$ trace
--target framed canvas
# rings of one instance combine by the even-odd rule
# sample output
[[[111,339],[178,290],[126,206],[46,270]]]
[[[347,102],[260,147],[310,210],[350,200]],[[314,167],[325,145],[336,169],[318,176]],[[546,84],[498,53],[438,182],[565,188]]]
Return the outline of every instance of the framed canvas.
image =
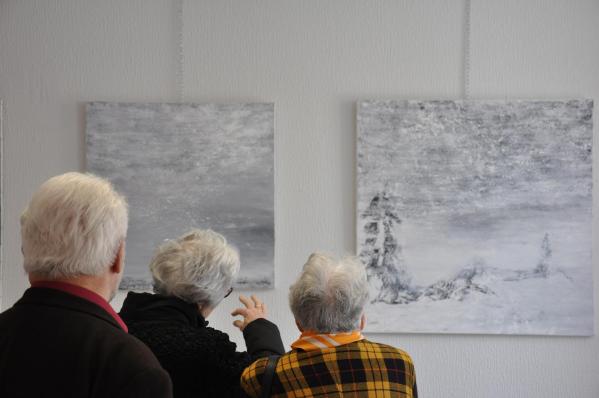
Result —
[[[547,101],[372,101],[359,102],[357,120],[357,241],[358,253],[367,269],[371,291],[367,331],[375,332],[593,335],[592,239],[592,100]]]
[[[130,214],[125,273],[120,289],[150,289],[151,283],[148,266],[155,248],[165,240],[175,238],[192,228],[209,228],[221,233],[239,249],[242,263],[237,287],[273,287],[274,225],[274,189],[273,185],[274,149],[274,105],[268,103],[211,104],[125,103],[93,102],[87,105],[86,145],[88,171],[108,178],[129,200]]]

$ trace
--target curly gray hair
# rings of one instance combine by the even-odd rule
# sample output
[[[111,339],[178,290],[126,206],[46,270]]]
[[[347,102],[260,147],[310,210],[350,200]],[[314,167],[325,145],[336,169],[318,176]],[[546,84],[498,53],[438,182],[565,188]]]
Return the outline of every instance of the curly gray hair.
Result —
[[[222,300],[231,286],[240,268],[240,260],[237,250],[229,244],[223,236],[211,230],[202,230],[194,229],[174,240],[169,240],[158,248],[151,262],[150,267],[154,282],[154,291],[159,294],[178,297],[187,302],[214,307]]]
[[[358,259],[353,257],[346,257],[338,260],[328,255],[320,253],[313,253],[309,258],[303,269],[299,279],[290,287],[289,298],[290,306],[296,320],[303,329],[323,333],[331,333],[348,332],[358,328],[361,316],[368,297],[368,287],[365,269]]]

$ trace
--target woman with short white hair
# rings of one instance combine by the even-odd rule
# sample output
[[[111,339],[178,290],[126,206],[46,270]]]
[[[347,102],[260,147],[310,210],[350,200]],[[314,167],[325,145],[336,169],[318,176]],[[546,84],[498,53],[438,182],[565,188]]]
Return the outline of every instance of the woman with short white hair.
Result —
[[[338,260],[321,253],[315,253],[309,258],[299,279],[290,287],[289,298],[290,306],[296,320],[303,329],[326,333],[341,333],[361,329],[363,321],[363,310],[368,297],[368,286],[365,276],[365,269],[356,259],[349,257]]]
[[[209,327],[206,319],[222,300],[232,293],[232,286],[240,266],[238,251],[226,242],[223,236],[210,230],[199,230],[195,229],[174,240],[168,241],[159,247],[151,261],[150,268],[153,277],[155,294],[129,292],[120,314],[129,327],[130,332],[148,345],[171,376],[175,397],[220,397],[239,396],[239,378],[244,368],[257,358],[284,352],[278,328],[266,319],[266,307],[255,295],[250,298],[239,296],[246,308],[238,308],[232,315],[243,315],[243,320],[237,320],[233,323],[243,332],[248,352],[236,352],[236,346],[225,333]]]
[[[321,253],[314,253],[309,258],[296,282],[290,287],[289,302],[301,335],[292,345],[292,350],[279,358],[271,377],[267,369],[268,359],[259,359],[244,371],[241,382],[244,392],[251,397],[260,397],[263,393],[263,388],[270,389],[270,396],[276,397],[291,396],[345,396],[418,397],[414,368],[411,358],[406,352],[390,346],[368,341],[361,332],[365,325],[364,308],[368,298],[368,286],[365,268],[356,257],[337,258]],[[271,383],[263,387],[262,381],[269,379]]]

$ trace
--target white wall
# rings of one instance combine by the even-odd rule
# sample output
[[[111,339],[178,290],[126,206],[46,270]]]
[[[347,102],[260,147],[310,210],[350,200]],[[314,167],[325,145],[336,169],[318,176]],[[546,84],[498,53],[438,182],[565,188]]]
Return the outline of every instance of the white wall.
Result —
[[[308,254],[317,248],[345,254],[354,251],[355,165],[355,100],[367,98],[429,99],[459,98],[462,93],[464,1],[422,0],[225,0],[185,1],[184,99],[188,101],[272,101],[276,103],[275,205],[276,209],[276,290],[260,292],[280,326],[286,345],[298,336],[287,308],[286,293]],[[2,300],[3,309],[13,305],[28,285],[21,269],[18,215],[35,188],[47,177],[84,166],[84,102],[94,100],[117,101],[178,101],[177,80],[177,5],[175,1],[141,0],[38,0],[0,0],[0,97],[5,101],[4,203],[5,207]],[[523,98],[556,99],[576,97],[599,99],[599,2],[595,0],[472,0],[471,90],[473,98]],[[599,397],[599,338],[579,338],[455,335],[371,335],[372,339],[402,347],[412,354],[416,364],[422,397]],[[231,328],[228,314],[237,303],[230,297],[211,318],[213,324],[228,331],[237,342],[241,336]]]

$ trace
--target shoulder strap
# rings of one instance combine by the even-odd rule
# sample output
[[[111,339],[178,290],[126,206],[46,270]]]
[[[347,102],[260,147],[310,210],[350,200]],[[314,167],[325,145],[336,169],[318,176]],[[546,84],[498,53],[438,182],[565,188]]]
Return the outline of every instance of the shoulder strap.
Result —
[[[261,397],[266,398],[270,397],[271,387],[273,378],[276,368],[276,366],[280,356],[278,355],[269,356],[267,364],[264,371],[262,387],[262,392]]]

